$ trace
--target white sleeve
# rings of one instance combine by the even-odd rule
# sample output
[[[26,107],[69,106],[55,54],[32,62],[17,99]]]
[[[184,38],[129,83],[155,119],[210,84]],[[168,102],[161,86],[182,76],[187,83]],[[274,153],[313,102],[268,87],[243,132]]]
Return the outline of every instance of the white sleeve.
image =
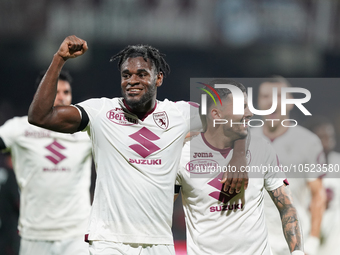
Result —
[[[89,124],[88,122],[87,128],[84,129],[87,130],[89,126],[90,122],[93,122],[97,116],[104,105],[104,102],[106,102],[102,99],[91,99],[75,104],[81,106],[87,114],[89,119]]]
[[[188,127],[189,127],[189,131],[201,131],[202,129],[202,123],[200,118],[199,109],[199,104],[198,104],[194,102],[181,101],[177,101],[179,102],[175,102],[175,105],[182,114],[182,115],[187,123]]]
[[[6,150],[9,150],[13,145],[15,143],[20,131],[18,128],[21,126],[18,117],[15,117],[15,118],[8,120],[0,127],[0,136],[4,142],[7,148]]]
[[[268,168],[264,176],[264,185],[267,191],[271,191],[276,189],[280,187],[285,183],[286,179],[284,172],[283,172],[280,164],[279,159],[275,152],[274,148],[270,145],[268,141],[263,142],[265,143],[264,149],[267,156],[265,165],[269,167]]]

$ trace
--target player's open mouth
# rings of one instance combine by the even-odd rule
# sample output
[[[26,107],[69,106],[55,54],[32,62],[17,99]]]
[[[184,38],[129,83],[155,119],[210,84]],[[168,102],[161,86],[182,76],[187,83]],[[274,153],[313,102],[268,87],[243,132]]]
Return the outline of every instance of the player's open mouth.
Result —
[[[131,89],[127,89],[127,93],[130,95],[135,95],[140,93],[143,89],[137,88],[129,88]]]

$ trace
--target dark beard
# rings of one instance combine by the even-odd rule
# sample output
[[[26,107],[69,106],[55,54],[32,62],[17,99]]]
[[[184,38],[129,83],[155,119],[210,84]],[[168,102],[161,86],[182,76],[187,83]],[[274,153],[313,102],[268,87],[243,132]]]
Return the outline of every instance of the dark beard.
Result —
[[[156,92],[156,86],[154,83],[154,85],[149,87],[149,90],[139,99],[141,100],[136,100],[132,98],[128,99],[127,98],[126,94],[122,91],[122,94],[124,98],[126,104],[133,110],[137,112],[138,112],[138,109],[143,109],[147,103],[151,101]]]

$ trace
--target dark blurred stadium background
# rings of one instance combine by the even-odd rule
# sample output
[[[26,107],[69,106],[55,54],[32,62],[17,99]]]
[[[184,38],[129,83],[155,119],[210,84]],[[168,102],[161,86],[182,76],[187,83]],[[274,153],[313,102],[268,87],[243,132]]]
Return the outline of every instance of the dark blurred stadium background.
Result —
[[[54,53],[67,35],[74,34],[88,41],[89,51],[83,56],[66,64],[65,69],[69,70],[74,78],[73,87],[73,103],[92,97],[112,97],[120,95],[120,79],[116,64],[109,62],[109,58],[128,44],[150,44],[158,48],[167,55],[166,59],[171,67],[171,73],[158,91],[158,99],[189,100],[189,83],[191,77],[264,77],[275,74],[293,78],[339,77],[340,67],[340,2],[335,0],[172,0],[44,0],[0,0],[0,125],[13,116],[26,115],[35,90],[34,83],[39,72],[47,68]],[[340,103],[339,99],[340,89],[335,79],[331,85],[324,83],[324,79],[304,87],[312,92],[312,100],[308,109],[314,114],[323,114],[332,119],[337,128],[338,136],[340,132]],[[174,235],[176,240],[185,240],[185,228],[180,203],[176,201],[176,208],[174,216]]]

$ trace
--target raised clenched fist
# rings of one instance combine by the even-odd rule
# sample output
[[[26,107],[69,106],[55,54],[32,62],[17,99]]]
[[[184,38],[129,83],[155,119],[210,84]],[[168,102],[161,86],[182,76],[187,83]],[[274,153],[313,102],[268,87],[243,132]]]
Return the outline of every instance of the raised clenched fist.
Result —
[[[60,47],[56,54],[62,57],[65,61],[70,58],[75,58],[84,54],[87,50],[88,49],[87,42],[79,38],[74,35],[72,35],[65,38],[65,39],[60,46]]]

